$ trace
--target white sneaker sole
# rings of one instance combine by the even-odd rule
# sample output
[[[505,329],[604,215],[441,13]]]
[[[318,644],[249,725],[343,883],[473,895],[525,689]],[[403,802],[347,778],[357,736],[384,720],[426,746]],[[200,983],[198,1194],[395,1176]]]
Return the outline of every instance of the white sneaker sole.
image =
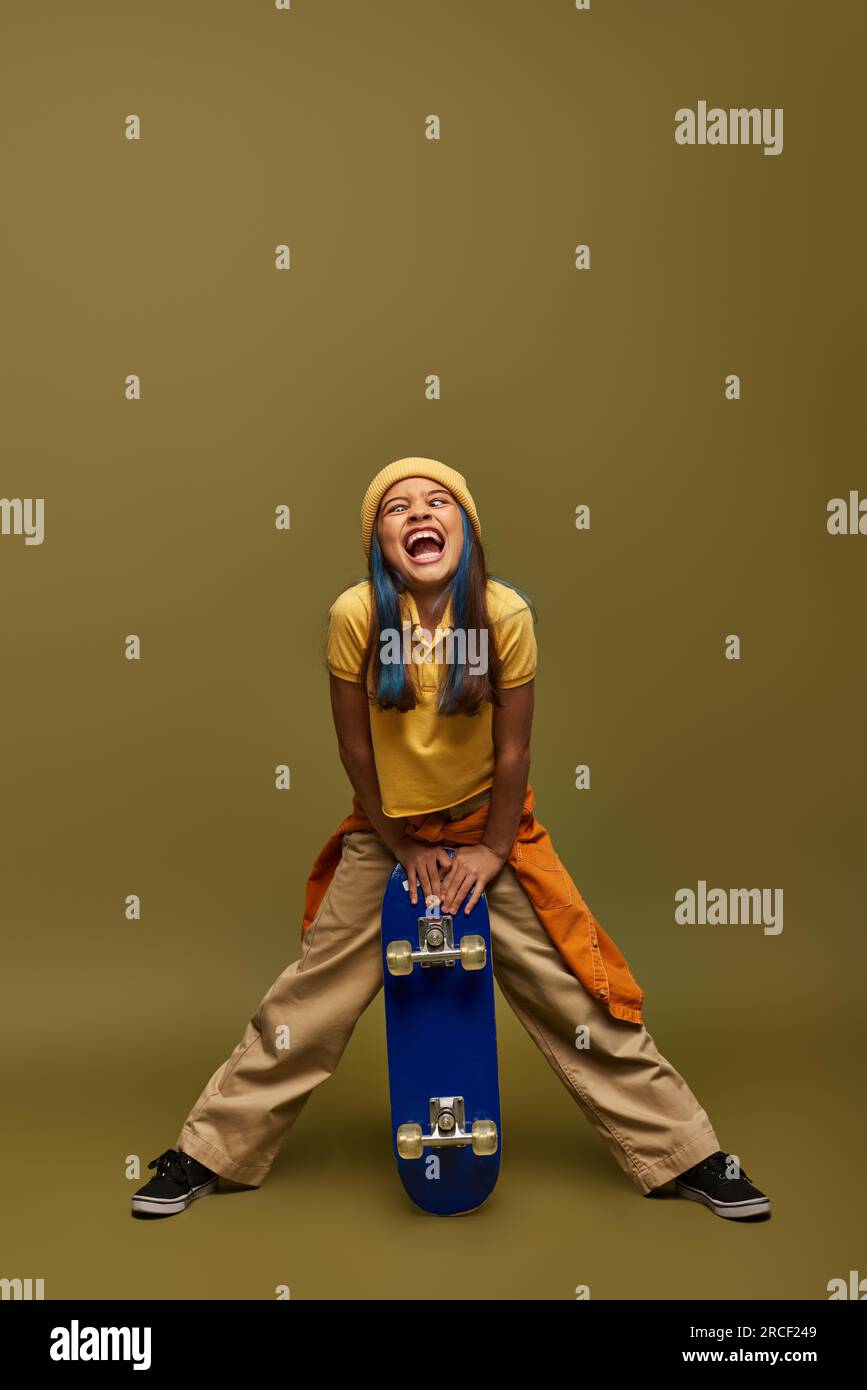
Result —
[[[176,1214],[182,1212],[192,1201],[216,1191],[219,1183],[219,1175],[213,1179],[191,1190],[190,1193],[179,1199],[164,1199],[133,1196],[131,1200],[133,1211],[161,1215]]]
[[[766,1198],[748,1199],[740,1202],[726,1203],[715,1200],[706,1193],[676,1181],[675,1190],[682,1197],[703,1203],[723,1218],[742,1219],[758,1215],[769,1214],[771,1209],[770,1200]]]

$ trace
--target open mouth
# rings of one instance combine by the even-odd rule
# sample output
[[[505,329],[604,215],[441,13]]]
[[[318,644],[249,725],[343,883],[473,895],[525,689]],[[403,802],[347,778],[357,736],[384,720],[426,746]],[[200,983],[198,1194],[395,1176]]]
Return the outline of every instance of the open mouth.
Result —
[[[416,563],[431,563],[436,561],[444,551],[445,539],[441,533],[432,528],[416,528],[408,533],[403,539],[403,547],[410,558]]]

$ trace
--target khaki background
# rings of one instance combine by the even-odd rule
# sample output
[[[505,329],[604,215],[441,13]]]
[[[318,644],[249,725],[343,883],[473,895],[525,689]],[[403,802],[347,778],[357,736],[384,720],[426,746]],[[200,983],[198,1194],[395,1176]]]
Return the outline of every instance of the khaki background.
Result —
[[[863,462],[863,133],[860,6],[810,3],[561,3],[296,3],[292,6],[161,2],[131,11],[113,4],[19,7],[2,18],[4,495],[46,498],[45,545],[0,536],[3,665],[2,792],[3,1037],[2,1276],[45,1278],[47,1297],[269,1298],[285,1282],[295,1298],[425,1297],[568,1298],[585,1282],[595,1298],[825,1298],[828,1279],[867,1269],[863,1232],[865,539],[825,534],[827,499],[867,487]],[[229,1191],[163,1223],[130,1218],[126,1155],[148,1162],[164,1148],[277,974],[297,955],[306,872],[351,797],[334,745],[321,643],[329,601],[364,570],[357,515],[370,476],[410,452],[438,457],[466,473],[481,514],[490,568],[529,591],[541,615],[532,777],[540,817],[589,902],[647,992],[646,1023],[774,1206],[772,1221],[737,1226],[676,1198],[647,1201],[628,1183],[500,998],[505,1163],[494,1200],[473,1218],[442,1223],[408,1207],[391,1163],[381,996],[362,1019],[336,1076],[313,1096],[259,1191]],[[784,108],[784,150],[676,147],[673,112],[699,101]],[[673,892],[704,878],[711,886],[784,888],[785,931],[675,926]],[[143,400],[124,401],[123,378],[141,373]],[[591,243],[592,271],[571,268],[579,241]],[[423,399],[427,373],[442,374],[443,400]],[[723,378],[741,374],[742,401],[724,401]],[[728,632],[742,636],[742,661],[722,659]],[[142,635],[143,660],[123,659],[126,634]],[[143,921],[125,922],[123,900],[141,894]],[[592,791],[573,790],[577,763],[592,766]],[[273,768],[291,765],[291,792],[273,790]],[[592,531],[573,530],[577,503],[591,505]],[[286,241],[293,269],[275,273],[274,245]],[[422,138],[428,113],[442,116],[441,142]],[[144,122],[139,144],[122,138],[129,112]],[[291,506],[291,532],[272,529],[277,505]]]

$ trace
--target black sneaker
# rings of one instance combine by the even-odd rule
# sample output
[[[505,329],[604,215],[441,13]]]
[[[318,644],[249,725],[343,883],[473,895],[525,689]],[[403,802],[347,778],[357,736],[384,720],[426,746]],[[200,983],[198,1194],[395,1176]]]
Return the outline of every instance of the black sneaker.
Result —
[[[170,1149],[148,1164],[149,1168],[156,1168],[156,1176],[152,1178],[134,1194],[131,1200],[134,1213],[167,1215],[181,1213],[193,1200],[217,1191],[220,1176],[181,1150]]]
[[[771,1204],[767,1196],[751,1183],[746,1173],[741,1168],[737,1177],[727,1177],[726,1166],[730,1155],[717,1151],[675,1178],[675,1189],[680,1196],[706,1204],[720,1217],[739,1219],[770,1214]]]

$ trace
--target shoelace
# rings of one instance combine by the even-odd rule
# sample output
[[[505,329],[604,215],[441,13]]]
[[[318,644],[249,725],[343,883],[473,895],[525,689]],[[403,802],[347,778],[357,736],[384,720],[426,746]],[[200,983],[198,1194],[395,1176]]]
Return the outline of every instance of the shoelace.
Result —
[[[173,1180],[183,1185],[189,1181],[187,1171],[184,1165],[182,1156],[175,1149],[169,1149],[148,1164],[148,1169],[156,1167],[156,1177],[161,1178],[169,1177]]]
[[[712,1155],[698,1166],[704,1168],[716,1174],[721,1177],[729,1177],[725,1171],[730,1155],[723,1153]],[[745,1171],[741,1167],[736,1175],[740,1178],[748,1182],[750,1181]]]

